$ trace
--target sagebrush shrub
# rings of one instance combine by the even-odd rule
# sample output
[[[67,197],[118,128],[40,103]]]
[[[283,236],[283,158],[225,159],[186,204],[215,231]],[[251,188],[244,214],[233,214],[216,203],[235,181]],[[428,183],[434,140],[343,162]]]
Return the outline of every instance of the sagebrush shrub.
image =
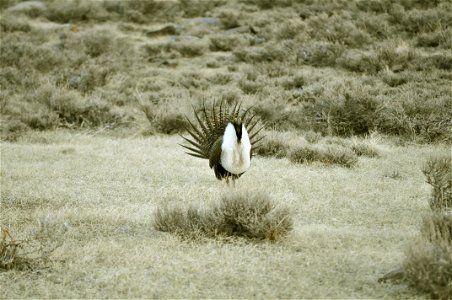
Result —
[[[358,161],[357,156],[350,150],[346,148],[335,146],[319,147],[321,146],[302,146],[293,149],[288,156],[290,161],[294,163],[298,163],[302,164],[305,163],[320,162],[329,165],[338,165],[350,168],[354,166]]]
[[[451,279],[452,269],[452,215],[441,213],[439,214],[434,214],[429,217],[424,219],[423,227],[421,229],[423,236],[409,246],[406,252],[406,258],[403,265],[404,273],[404,280],[413,287],[424,292],[428,293],[431,297],[439,299],[449,299],[452,294],[452,283]]]
[[[292,221],[290,211],[286,208],[276,207],[268,196],[262,193],[253,191],[237,191],[224,195],[219,202],[208,208],[203,210],[192,207],[185,209],[178,207],[172,207],[158,208],[154,213],[153,227],[164,232],[170,232],[185,238],[213,237],[244,237],[244,238],[261,240],[265,239],[274,241],[284,237],[292,230]]]
[[[273,156],[277,158],[281,158],[286,157],[289,149],[289,145],[286,144],[282,139],[274,138],[266,138],[261,144],[259,148],[257,149],[256,154],[257,154],[264,157]]]
[[[448,210],[452,209],[452,159],[450,153],[449,154],[439,155],[431,157],[426,161],[423,167],[422,171],[426,177],[427,181],[433,188],[430,201],[430,205],[431,209],[435,211]]]

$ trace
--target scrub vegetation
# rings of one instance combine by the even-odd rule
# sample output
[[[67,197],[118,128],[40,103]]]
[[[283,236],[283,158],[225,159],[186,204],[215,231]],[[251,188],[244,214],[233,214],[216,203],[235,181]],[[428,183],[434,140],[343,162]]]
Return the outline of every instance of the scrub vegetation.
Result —
[[[303,1],[287,0],[172,0],[164,1],[142,0],[47,0],[37,1],[1,0],[0,5],[0,121],[1,158],[0,247],[0,298],[417,298],[422,297],[447,298],[451,293],[451,250],[452,38],[452,3],[447,0],[350,0]],[[249,106],[265,124],[264,141],[253,153],[251,168],[231,188],[217,181],[207,162],[185,155],[180,137],[195,109],[215,103]],[[400,282],[377,279],[394,268],[400,268]]]

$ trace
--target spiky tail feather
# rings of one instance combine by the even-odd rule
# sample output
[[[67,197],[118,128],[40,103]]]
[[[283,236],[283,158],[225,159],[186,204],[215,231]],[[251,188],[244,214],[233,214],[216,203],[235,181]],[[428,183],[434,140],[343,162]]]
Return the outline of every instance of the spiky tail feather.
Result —
[[[192,156],[200,158],[209,159],[210,152],[213,145],[224,133],[225,128],[228,123],[234,120],[242,121],[241,122],[247,130],[252,148],[252,151],[260,147],[260,141],[264,138],[259,134],[262,130],[264,126],[257,126],[261,122],[257,119],[255,114],[251,114],[251,107],[242,112],[241,111],[241,103],[236,103],[232,109],[229,107],[225,107],[223,102],[221,100],[218,111],[214,102],[210,111],[208,111],[204,105],[198,112],[193,107],[195,118],[197,122],[195,124],[186,116],[189,126],[185,129],[191,137],[181,137],[191,145],[180,145],[191,152],[185,152]]]

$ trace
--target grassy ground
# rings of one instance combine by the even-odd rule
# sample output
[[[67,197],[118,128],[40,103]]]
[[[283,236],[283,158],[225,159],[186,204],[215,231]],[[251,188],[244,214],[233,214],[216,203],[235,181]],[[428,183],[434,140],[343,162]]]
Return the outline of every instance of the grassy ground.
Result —
[[[252,242],[241,239],[226,240],[184,241],[171,234],[156,231],[152,226],[152,213],[157,207],[167,203],[184,207],[191,205],[207,206],[231,190],[216,180],[206,162],[183,154],[183,149],[177,145],[181,138],[156,136],[147,138],[119,139],[58,131],[25,136],[16,143],[1,143],[1,220],[18,239],[31,237],[41,223],[47,228],[50,238],[63,240],[62,244],[52,255],[47,267],[28,272],[14,270],[0,273],[0,298],[38,297],[77,298],[130,298],[151,297],[174,298],[254,298],[372,298],[417,297],[422,295],[404,285],[376,282],[379,277],[400,265],[406,245],[418,232],[423,214],[429,212],[428,201],[430,190],[420,170],[423,162],[432,152],[445,151],[441,146],[397,145],[383,139],[378,144],[382,157],[360,157],[357,166],[350,168],[314,164],[303,165],[290,163],[288,159],[255,157],[250,170],[239,180],[236,189],[254,189],[268,193],[274,201],[291,208],[295,228],[287,238],[277,242]]]

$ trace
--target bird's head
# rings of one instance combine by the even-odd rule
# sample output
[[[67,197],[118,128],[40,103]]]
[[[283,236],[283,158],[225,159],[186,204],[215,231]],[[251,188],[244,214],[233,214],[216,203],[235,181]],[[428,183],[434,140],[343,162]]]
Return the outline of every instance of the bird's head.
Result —
[[[237,120],[233,120],[231,123],[234,127],[237,138],[237,141],[240,142],[242,137],[242,122]]]

